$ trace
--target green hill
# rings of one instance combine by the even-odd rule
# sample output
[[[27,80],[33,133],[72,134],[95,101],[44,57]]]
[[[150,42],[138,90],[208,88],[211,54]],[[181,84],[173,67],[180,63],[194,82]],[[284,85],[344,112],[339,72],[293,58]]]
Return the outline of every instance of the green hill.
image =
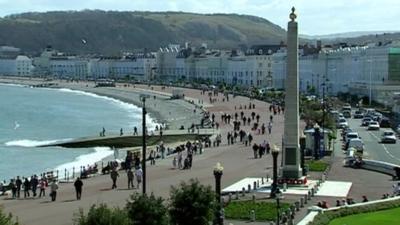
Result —
[[[188,41],[195,45],[207,43],[209,47],[222,48],[235,48],[240,45],[267,44],[277,44],[286,38],[285,30],[265,19],[252,16],[232,14],[199,14],[179,12],[123,12],[91,10],[83,11],[60,11],[41,13],[27,13],[11,15],[0,19],[0,45],[9,45],[18,47],[27,52],[36,52],[51,44],[55,49],[73,53],[88,53],[117,54],[124,50],[141,49],[145,48],[155,50],[170,43],[177,43],[182,44]]]

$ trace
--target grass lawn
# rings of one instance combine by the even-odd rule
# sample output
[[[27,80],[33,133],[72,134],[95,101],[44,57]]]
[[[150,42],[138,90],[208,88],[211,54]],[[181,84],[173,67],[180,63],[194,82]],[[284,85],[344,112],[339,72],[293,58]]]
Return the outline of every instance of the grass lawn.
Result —
[[[308,165],[309,169],[309,171],[314,171],[321,172],[325,171],[328,166],[328,163],[318,160],[320,161],[309,160],[311,161],[306,161],[305,164]]]
[[[268,202],[255,202],[251,201],[234,201],[229,204],[225,209],[225,216],[227,219],[246,220],[250,220],[250,214],[251,210],[255,210],[256,221],[272,221],[276,219],[277,212],[276,209],[276,203]],[[285,210],[289,208],[289,203],[280,203],[281,211]]]
[[[335,219],[330,222],[329,225],[384,225],[396,225],[400,224],[400,217],[399,219],[400,212],[400,208],[394,208],[394,209],[379,211],[370,213],[366,213],[349,216],[344,217]]]

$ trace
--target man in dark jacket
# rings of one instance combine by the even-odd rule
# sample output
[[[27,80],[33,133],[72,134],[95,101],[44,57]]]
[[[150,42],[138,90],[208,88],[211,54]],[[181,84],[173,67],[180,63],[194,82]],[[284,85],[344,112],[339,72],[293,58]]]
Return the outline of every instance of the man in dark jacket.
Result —
[[[75,186],[77,200],[80,200],[81,198],[82,189],[83,183],[79,177],[77,177],[76,181],[74,183],[74,188]]]

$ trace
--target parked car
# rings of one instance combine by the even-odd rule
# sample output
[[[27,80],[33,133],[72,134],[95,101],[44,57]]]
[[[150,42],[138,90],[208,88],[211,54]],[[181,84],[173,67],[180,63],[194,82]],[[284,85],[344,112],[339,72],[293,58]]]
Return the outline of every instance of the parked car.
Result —
[[[353,116],[354,119],[361,119],[365,116],[364,115],[361,111],[357,110],[357,112],[356,110]]]
[[[342,113],[345,118],[351,118],[351,111],[350,110],[346,110],[342,112]]]
[[[369,122],[368,126],[368,130],[379,130],[380,128],[379,123],[376,121],[373,121]]]
[[[356,138],[361,139],[358,133],[356,132],[350,132],[348,133],[347,133],[344,139],[345,142],[347,142],[351,139],[355,139]]]
[[[381,142],[384,143],[396,143],[397,140],[396,133],[392,131],[384,131],[381,138]]]
[[[369,124],[372,120],[370,117],[364,117],[362,121],[361,126],[368,126]]]
[[[337,128],[343,129],[348,127],[348,123],[346,119],[343,118],[339,119],[339,120],[337,124]]]
[[[353,148],[356,149],[357,152],[363,153],[364,149],[364,144],[362,140],[358,138],[354,138],[356,139],[351,139],[346,143],[345,148],[347,151],[349,148]]]

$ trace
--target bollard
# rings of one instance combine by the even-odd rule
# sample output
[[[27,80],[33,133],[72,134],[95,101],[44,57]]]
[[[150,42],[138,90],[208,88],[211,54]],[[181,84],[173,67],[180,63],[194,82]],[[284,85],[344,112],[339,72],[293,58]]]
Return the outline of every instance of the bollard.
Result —
[[[253,194],[252,197],[252,201],[255,202],[256,198],[255,194]]]
[[[75,167],[73,167],[72,170],[72,176],[74,180],[75,177]]]
[[[304,206],[304,197],[301,197],[300,200],[300,207],[303,208]]]
[[[262,184],[264,184],[264,178],[263,176],[261,182],[262,180]]]
[[[287,190],[287,183],[284,183],[283,186],[283,191],[286,192]]]
[[[257,182],[255,180],[253,183],[253,190],[256,190],[257,188]]]
[[[308,202],[307,203],[308,197],[307,193],[304,197],[304,204],[306,205]]]
[[[65,167],[64,176],[64,180],[66,180],[67,176],[67,169]]]
[[[267,183],[269,180],[269,174],[267,174],[266,181]]]
[[[251,186],[252,185],[248,184],[248,193],[252,192],[251,191]]]
[[[257,188],[261,187],[260,186],[260,183],[258,179],[257,181]]]
[[[300,209],[300,205],[299,201],[296,201],[295,203],[295,207],[296,211],[299,211]]]
[[[239,192],[237,190],[235,193],[235,199],[238,200],[239,200]]]
[[[311,191],[309,191],[308,194],[308,200],[311,200]]]
[[[242,197],[246,196],[245,195],[245,188],[243,186],[242,191]]]
[[[315,191],[315,189],[313,187],[311,190],[311,197],[314,197]]]
[[[228,202],[231,202],[232,198],[232,193],[229,193],[228,200]]]
[[[254,222],[256,217],[255,212],[256,211],[252,210],[250,212],[250,218],[252,222]]]

